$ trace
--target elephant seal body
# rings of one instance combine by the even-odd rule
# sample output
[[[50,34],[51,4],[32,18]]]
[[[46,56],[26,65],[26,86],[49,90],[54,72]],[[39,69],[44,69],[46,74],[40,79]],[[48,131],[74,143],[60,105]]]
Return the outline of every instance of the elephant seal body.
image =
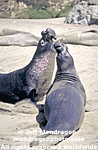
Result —
[[[88,31],[82,31],[84,32],[80,31],[82,32],[78,31],[77,33],[77,31],[65,33],[60,33],[57,37],[59,38],[57,39],[67,44],[77,44],[91,46],[98,46],[98,31],[96,30],[90,30]]]
[[[47,123],[45,127],[45,133],[39,136],[42,137],[58,137],[58,141],[52,140],[52,142],[48,141],[49,146],[51,145],[55,145],[64,139],[64,138],[68,137],[80,128],[83,121],[85,111],[86,97],[85,91],[83,86],[76,72],[76,70],[74,66],[74,62],[72,57],[69,53],[65,44],[58,42],[56,42],[54,46],[55,46],[57,53],[57,71],[56,76],[52,85],[49,90],[47,94],[44,110],[44,113],[47,120]],[[32,145],[35,143],[33,142],[30,144]],[[60,137],[62,137],[62,140],[61,139],[59,140]],[[40,146],[42,143],[39,142]]]
[[[41,81],[39,81],[40,77],[41,75],[42,77],[43,72],[47,70],[47,66],[49,65],[50,59],[51,58],[53,53],[54,53],[53,40],[51,39],[55,38],[55,32],[51,29],[48,28],[47,30],[42,32],[42,36],[38,44],[37,49],[33,57],[33,58],[29,64],[23,68],[12,72],[7,74],[0,74],[0,100],[4,102],[13,103],[15,103],[25,98],[30,97],[32,101],[35,101],[34,97],[35,97],[35,92],[36,90],[38,91],[39,86],[39,82],[43,83],[43,87],[44,85],[48,86],[51,84],[52,72],[51,73],[49,77],[50,84],[49,85],[49,81],[47,85],[47,80],[43,78]],[[46,94],[47,91],[42,92],[45,94]],[[42,93],[36,93],[40,95]],[[45,34],[43,34],[44,33],[45,31]]]
[[[54,44],[57,52],[57,70],[56,77],[55,77],[53,85],[51,87],[48,92],[45,105],[45,116],[48,121],[48,122],[45,129],[48,130],[69,131],[75,131],[79,129],[83,120],[84,115],[84,111],[85,111],[84,107],[86,103],[86,96],[84,88],[76,72],[76,70],[74,66],[74,62],[72,56],[69,54],[67,46],[65,44],[58,42]]]
[[[39,38],[32,34],[33,33],[24,32],[16,30],[8,29],[4,29],[0,30],[0,46],[8,46],[12,45],[21,46],[37,46],[39,41]]]
[[[31,33],[27,32],[20,31],[11,29],[1,29],[0,32],[0,46],[8,46],[12,45],[21,46],[37,46],[39,39],[40,38]],[[86,31],[81,31],[67,32],[58,34],[58,40],[59,40],[67,44],[78,44],[90,46],[98,46],[98,31],[93,29]]]

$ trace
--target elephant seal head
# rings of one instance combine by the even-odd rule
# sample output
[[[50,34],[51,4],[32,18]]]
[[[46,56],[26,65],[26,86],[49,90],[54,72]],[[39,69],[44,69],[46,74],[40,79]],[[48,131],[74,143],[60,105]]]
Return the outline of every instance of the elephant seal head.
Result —
[[[37,47],[36,54],[37,57],[42,54],[43,56],[44,54],[45,53],[50,52],[48,53],[53,52],[54,52],[54,45],[53,47],[54,42],[53,39],[56,39],[56,34],[54,30],[49,28],[47,28],[46,31],[42,31],[41,33],[42,37],[39,42]]]
[[[55,48],[57,53],[57,58],[56,56],[58,70],[61,72],[64,72],[67,71],[65,72],[69,71],[70,68],[71,70],[74,65],[74,62],[72,56],[69,54],[67,45],[64,43],[57,41],[56,43],[55,41],[54,48]]]

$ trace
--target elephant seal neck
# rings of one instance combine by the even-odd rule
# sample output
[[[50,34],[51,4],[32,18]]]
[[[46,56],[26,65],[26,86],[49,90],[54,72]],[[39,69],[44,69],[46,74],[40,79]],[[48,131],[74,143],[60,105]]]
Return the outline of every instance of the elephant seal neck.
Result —
[[[63,80],[71,81],[74,82],[79,80],[78,75],[77,77],[75,76],[70,73],[58,73],[55,78],[55,82]]]
[[[37,59],[35,64],[37,69],[37,74],[38,76],[42,74],[42,72],[46,69],[49,64],[50,56],[50,55],[53,53],[49,52],[45,54],[40,57],[40,59]],[[40,63],[39,64],[39,62],[40,62]]]
[[[28,65],[26,68],[26,69],[28,72],[32,72],[36,74],[38,75],[36,76],[40,76],[47,67],[49,63],[50,58],[52,54],[51,50],[50,52],[42,54],[39,58],[37,57],[36,57],[33,59],[32,60]]]

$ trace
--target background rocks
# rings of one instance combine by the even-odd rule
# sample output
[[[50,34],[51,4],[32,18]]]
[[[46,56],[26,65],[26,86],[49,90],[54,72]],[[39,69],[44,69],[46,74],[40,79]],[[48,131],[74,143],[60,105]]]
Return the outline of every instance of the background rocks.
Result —
[[[65,23],[80,24],[84,25],[88,25],[97,24],[98,26],[98,1],[96,0],[76,0],[73,5],[73,8],[66,18],[65,21]]]

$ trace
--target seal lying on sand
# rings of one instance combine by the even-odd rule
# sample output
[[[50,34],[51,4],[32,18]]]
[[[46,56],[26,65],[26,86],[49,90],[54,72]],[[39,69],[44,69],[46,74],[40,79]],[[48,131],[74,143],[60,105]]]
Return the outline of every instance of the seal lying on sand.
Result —
[[[42,31],[42,37],[38,44],[38,46],[33,58],[29,64],[23,68],[12,72],[7,74],[0,74],[0,100],[4,102],[13,103],[15,103],[25,98],[29,97],[33,100],[31,101],[35,100],[34,97],[35,90],[38,88],[39,83],[40,75],[42,76],[45,70],[47,73],[47,66],[48,66],[50,62],[50,58],[52,58],[52,55],[54,52],[53,40],[51,39],[55,38],[55,32],[51,29],[48,28],[46,31]],[[46,87],[50,85],[51,83],[52,76],[53,70],[50,72],[48,84],[47,81],[47,77],[44,78],[40,81],[43,86],[46,85]],[[47,89],[43,92],[45,95]],[[53,60],[54,62],[54,57]],[[37,93],[40,94],[42,93]],[[50,80],[50,84],[49,82]]]
[[[67,44],[78,44],[90,46],[98,46],[98,31],[96,30],[91,30],[87,31],[83,31],[83,32],[78,31],[62,33],[58,34],[58,40],[59,40]]]
[[[37,46],[38,42],[39,42],[39,38],[34,35],[31,33],[21,31],[9,29],[4,29],[0,30],[0,46],[8,46],[12,45],[25,46]]]
[[[39,39],[40,38],[31,33],[27,32],[20,31],[11,29],[1,29],[0,32],[0,46],[8,46],[12,45],[25,46],[37,46]],[[58,39],[59,40],[67,44],[78,44],[92,46],[98,46],[98,31],[93,29],[94,30],[84,31],[79,32],[81,31],[79,31],[60,33],[57,35]]]
[[[45,104],[44,109],[45,116],[48,122],[47,122],[44,133],[38,137],[41,138],[46,138],[46,140],[43,141],[45,142],[38,141],[34,141],[29,145],[31,146],[39,144],[40,145],[47,145],[52,146],[50,145],[55,145],[59,142],[63,140],[64,138],[68,137],[80,128],[83,121],[85,111],[86,97],[85,91],[83,86],[76,72],[73,59],[71,55],[69,54],[67,46],[64,43],[56,42],[54,46],[55,46],[57,53],[57,71],[56,76],[53,83],[48,92],[47,95]],[[51,141],[51,139],[47,141],[47,137],[48,138],[54,138],[54,140]],[[55,136],[56,137],[56,141],[55,138]]]

